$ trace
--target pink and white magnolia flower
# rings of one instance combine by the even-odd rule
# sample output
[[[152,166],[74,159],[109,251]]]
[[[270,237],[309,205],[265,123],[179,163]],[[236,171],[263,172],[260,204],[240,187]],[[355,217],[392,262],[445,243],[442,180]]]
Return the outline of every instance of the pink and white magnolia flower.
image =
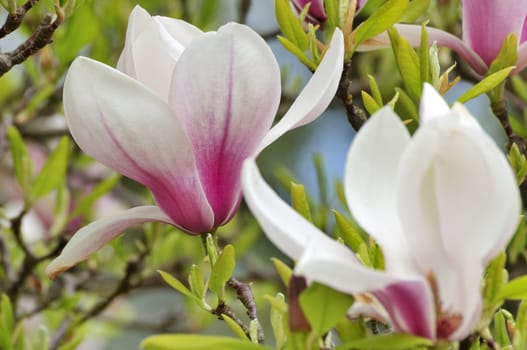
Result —
[[[462,24],[463,40],[447,32],[434,28],[427,27],[428,37],[430,43],[436,42],[438,46],[447,46],[456,52],[473,68],[476,73],[483,75],[487,72],[491,63],[497,56],[506,37],[512,33],[516,34],[519,43],[518,52],[519,57],[513,74],[523,70],[527,65],[527,0],[462,0]],[[415,47],[419,46],[421,34],[421,25],[397,24],[394,28]],[[360,46],[361,51],[391,46],[387,33],[383,33]]]
[[[397,115],[388,106],[375,113],[355,137],[347,158],[345,178],[345,193],[351,212],[360,225],[379,243],[384,252],[386,271],[374,270],[361,264],[351,250],[321,232],[279,198],[260,176],[254,160],[246,160],[242,174],[243,191],[246,201],[267,235],[276,246],[297,262],[294,273],[343,292],[357,295],[362,302],[354,305],[356,309],[376,307],[377,315],[384,315],[394,330],[434,339],[461,340],[472,331],[480,315],[482,303],[480,287],[485,267],[489,260],[505,247],[515,230],[520,210],[519,193],[513,173],[502,152],[462,105],[457,104],[451,109],[430,85],[424,87],[420,126],[412,138]]]
[[[309,10],[307,14],[307,18],[314,23],[320,23],[325,21],[327,17],[324,5],[324,0],[289,0],[294,9],[300,13],[309,3],[310,5]],[[366,4],[367,0],[356,0],[356,11],[358,12]]]
[[[257,33],[245,25],[230,23],[213,32],[204,33],[184,21],[163,17],[152,17],[140,7],[136,7],[130,17],[124,49],[116,69],[84,57],[77,58],[71,66],[64,85],[64,110],[71,134],[82,150],[100,162],[128,177],[145,185],[151,190],[157,206],[136,207],[105,220],[96,221],[77,232],[60,255],[47,268],[46,273],[52,277],[88,257],[130,226],[150,221],[158,221],[173,225],[191,234],[207,233],[231,220],[241,201],[240,173],[244,159],[256,156],[260,151],[287,131],[313,121],[326,109],[335,94],[341,74],[344,50],[342,32],[336,31],[327,51],[316,72],[281,121],[271,128],[280,101],[281,87],[279,67],[269,47]]]

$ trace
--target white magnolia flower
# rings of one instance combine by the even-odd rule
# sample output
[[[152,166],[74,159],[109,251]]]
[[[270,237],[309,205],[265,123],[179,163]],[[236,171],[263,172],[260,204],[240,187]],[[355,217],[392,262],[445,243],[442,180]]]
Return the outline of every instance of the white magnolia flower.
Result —
[[[359,223],[383,247],[386,271],[374,270],[362,265],[351,250],[325,235],[280,199],[262,179],[253,160],[247,160],[243,167],[242,183],[246,201],[271,241],[286,254],[297,261],[295,273],[346,293],[355,294],[369,293],[374,305],[382,306],[378,314],[384,315],[395,330],[434,339],[460,340],[467,336],[473,329],[480,315],[482,303],[480,287],[485,267],[491,258],[504,248],[514,232],[520,209],[520,199],[514,175],[502,152],[462,105],[456,104],[451,110],[431,85],[424,88],[421,106],[420,126],[412,138],[397,115],[387,107],[374,114],[358,133],[350,149],[346,165],[345,182],[346,197],[352,214]]]

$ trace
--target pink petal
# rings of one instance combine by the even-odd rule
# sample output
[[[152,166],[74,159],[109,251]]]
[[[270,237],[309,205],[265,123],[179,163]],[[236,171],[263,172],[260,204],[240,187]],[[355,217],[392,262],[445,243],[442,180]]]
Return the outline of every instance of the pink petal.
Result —
[[[324,0],[291,0],[291,3],[294,7],[299,13],[306,7],[309,2],[310,5],[308,15],[316,22],[323,22],[326,18],[326,13],[324,7]]]
[[[337,28],[334,33],[332,40],[326,53],[312,77],[296,99],[288,111],[276,125],[270,130],[259,146],[258,153],[289,130],[296,128],[309,123],[322,114],[331,102],[336,93],[343,69],[344,49],[344,45],[342,32]]]
[[[192,147],[178,121],[164,102],[149,90],[131,78],[103,64],[80,56],[72,64],[66,78],[64,90],[64,109],[68,125],[75,140],[85,152],[107,166],[145,185],[151,189],[158,204],[177,224],[190,232],[200,233],[209,231],[213,226],[213,214],[205,196],[196,168]]]
[[[511,33],[514,33],[521,39],[523,27],[527,12],[527,0],[462,0],[463,14],[463,40],[489,65],[495,59],[500,49],[504,39]]]
[[[438,46],[446,46],[458,53],[478,74],[483,75],[487,72],[488,66],[480,56],[469,46],[463,41],[451,34],[435,28],[427,27],[428,39],[430,45],[436,42]],[[421,31],[422,29],[420,25],[400,24],[394,26],[398,33],[403,37],[414,47],[419,47],[421,38]],[[390,41],[387,33],[385,32],[373,38],[366,41],[359,46],[358,51],[368,51],[391,47]]]
[[[143,206],[130,209],[115,215],[109,218],[98,220],[79,230],[69,241],[59,256],[52,261],[46,268],[46,273],[51,279],[55,279],[60,273],[72,267],[78,263],[86,259],[103,247],[129,227],[147,222],[156,221],[170,224],[174,224],[170,218],[161,210],[155,206]]]
[[[278,65],[270,49],[263,39],[249,27],[229,22],[216,33],[207,33],[192,42],[186,49],[176,67],[173,77],[170,98],[170,104],[186,131],[191,141],[196,157],[199,175],[210,203],[215,213],[215,225],[219,225],[230,219],[239,201],[241,192],[240,181],[240,173],[243,160],[255,153],[257,147],[272,123],[278,106],[280,95],[280,74]]]

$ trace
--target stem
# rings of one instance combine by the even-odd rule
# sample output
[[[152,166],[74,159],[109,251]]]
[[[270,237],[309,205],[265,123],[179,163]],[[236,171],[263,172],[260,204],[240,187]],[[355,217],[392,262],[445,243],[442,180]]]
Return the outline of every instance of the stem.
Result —
[[[509,151],[514,143],[518,144],[519,149],[522,154],[527,154],[527,144],[526,140],[519,136],[514,132],[512,128],[509,120],[508,111],[505,103],[504,94],[504,87],[502,83],[502,86],[496,88],[493,94],[489,94],[489,98],[491,102],[491,108],[496,117],[499,121],[503,128],[508,138],[508,142],[506,146]]]
[[[227,283],[236,293],[240,301],[244,306],[251,321],[257,322],[257,337],[258,343],[262,344],[264,341],[264,334],[263,329],[261,325],[258,320],[256,302],[252,291],[251,284],[247,283],[243,283],[231,277]]]
[[[337,95],[344,105],[347,115],[349,121],[354,130],[358,131],[365,122],[366,122],[367,118],[365,111],[360,108],[353,103],[352,89],[351,72],[352,68],[351,64],[351,60],[347,60],[344,62],[344,66],[341,78],[337,92]]]

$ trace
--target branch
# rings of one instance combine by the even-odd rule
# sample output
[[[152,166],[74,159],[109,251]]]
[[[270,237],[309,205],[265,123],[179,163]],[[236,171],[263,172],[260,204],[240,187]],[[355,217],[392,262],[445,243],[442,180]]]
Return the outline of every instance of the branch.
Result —
[[[55,31],[64,19],[64,12],[57,4],[55,7],[56,12],[56,16],[55,20],[52,20],[52,16],[48,14],[44,17],[32,35],[23,43],[13,51],[6,53],[0,54],[0,77],[10,70],[13,66],[21,63],[48,44],[52,42],[52,37]],[[30,0],[25,6],[29,3],[35,2],[39,0]]]
[[[0,38],[4,37],[15,30],[18,29],[27,13],[39,0],[28,0],[22,7],[18,7],[13,13],[9,13],[2,27],[0,27]]]
[[[364,110],[360,108],[353,103],[352,87],[351,74],[352,69],[351,60],[344,61],[344,66],[341,78],[337,92],[337,95],[344,105],[347,115],[349,121],[354,130],[358,131],[367,120],[367,116]]]
[[[264,341],[264,334],[263,329],[261,325],[258,320],[257,313],[257,309],[253,293],[250,284],[240,282],[234,278],[230,278],[227,283],[236,293],[240,301],[244,306],[247,310],[247,313],[251,321],[255,321],[257,324],[257,337],[258,343],[262,344]]]

